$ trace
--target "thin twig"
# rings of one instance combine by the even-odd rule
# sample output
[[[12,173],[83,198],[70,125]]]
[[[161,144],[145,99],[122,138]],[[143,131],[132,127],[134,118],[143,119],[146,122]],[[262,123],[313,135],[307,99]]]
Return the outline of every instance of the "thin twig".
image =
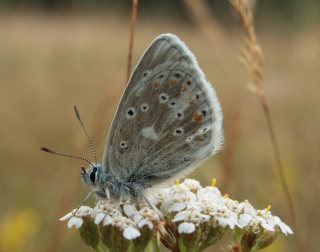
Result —
[[[235,162],[236,158],[236,154],[238,149],[239,143],[239,137],[240,139],[242,129],[241,124],[242,115],[241,106],[237,110],[232,117],[232,123],[228,123],[230,124],[230,126],[226,125],[229,129],[229,134],[226,135],[226,142],[228,143],[225,148],[224,153],[223,163],[223,167],[221,179],[221,187],[222,191],[226,192],[229,191],[229,188],[232,183],[235,174],[236,168]]]
[[[134,42],[135,32],[136,28],[136,24],[138,8],[138,0],[133,0],[132,3],[132,9],[131,24],[130,35],[129,48],[128,57],[127,68],[127,72],[126,83],[128,82],[131,74],[132,63],[132,59]]]
[[[299,250],[301,251],[300,242],[298,238],[298,228],[296,224],[296,218],[293,200],[288,187],[282,162],[281,154],[275,131],[273,122],[269,107],[269,105],[263,85],[263,57],[261,48],[256,37],[254,25],[254,19],[249,5],[247,0],[230,0],[231,5],[240,18],[243,25],[246,37],[245,38],[245,47],[241,51],[241,62],[251,74],[252,82],[251,88],[257,95],[262,106],[265,118],[266,118],[268,130],[271,141],[272,147],[276,162],[282,187],[286,196],[291,217],[292,224],[295,231],[295,236]]]

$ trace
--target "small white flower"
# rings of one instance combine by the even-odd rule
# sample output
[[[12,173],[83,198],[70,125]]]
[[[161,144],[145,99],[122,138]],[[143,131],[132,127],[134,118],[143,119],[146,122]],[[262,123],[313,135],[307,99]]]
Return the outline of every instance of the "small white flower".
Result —
[[[140,228],[141,228],[144,226],[148,226],[148,227],[151,231],[154,227],[154,226],[153,222],[159,220],[159,218],[157,214],[154,210],[149,208],[150,207],[144,207],[133,216],[134,223]]]
[[[94,221],[96,225],[100,224],[101,220],[102,222],[104,218],[105,218],[106,214],[102,212],[101,212],[97,214],[95,218],[95,221]]]
[[[198,210],[196,209],[187,209],[187,210],[177,213],[172,221],[172,222],[176,222],[185,221],[191,222],[198,225],[199,224],[209,220],[210,216],[203,214]]]
[[[136,213],[137,211],[136,206],[133,204],[124,204],[123,206],[123,210],[125,214],[129,217],[130,217]]]
[[[123,232],[123,236],[128,240],[132,240],[140,236],[141,235],[139,231],[135,228],[131,226],[129,226],[125,228]]]
[[[149,226],[147,227],[151,230],[153,230],[154,226],[151,220],[145,219],[143,219],[137,223],[137,225],[140,229],[141,228],[145,226]]]
[[[103,220],[103,225],[106,226],[111,225],[115,222],[113,222],[113,217],[112,217],[109,215],[105,215],[104,219]]]
[[[244,228],[248,226],[248,224],[249,226],[251,222],[253,217],[251,215],[247,214],[242,214],[240,215],[239,216],[238,221],[238,225],[240,228]]]
[[[186,204],[181,202],[176,202],[174,203],[168,208],[168,212],[177,212],[181,211],[186,208]]]
[[[185,179],[183,183],[180,184],[180,187],[184,188],[186,190],[193,191],[191,192],[196,192],[202,188],[199,181],[192,179]]]
[[[185,222],[181,223],[178,227],[178,232],[180,233],[184,233],[189,234],[194,232],[196,227],[195,226],[193,223]]]
[[[238,204],[237,213],[242,214],[248,214],[252,216],[256,216],[257,212],[257,211],[249,202],[245,201],[246,202],[241,202]]]
[[[76,217],[71,217],[69,221],[68,222],[68,228],[72,228],[74,226],[78,229],[82,226],[83,222],[82,218]]]
[[[70,228],[74,226],[77,228],[79,228],[82,226],[83,222],[82,217],[89,216],[91,216],[92,212],[93,209],[87,206],[82,206],[78,209],[75,209],[71,212],[67,214],[58,220],[63,221],[69,218],[71,219],[68,222],[68,228]]]
[[[280,220],[280,218],[276,216],[274,216],[272,220],[273,221],[269,220],[268,219],[268,223],[269,223],[275,227],[279,227],[282,233],[286,234],[285,235],[289,234],[293,234],[293,232],[291,228]]]

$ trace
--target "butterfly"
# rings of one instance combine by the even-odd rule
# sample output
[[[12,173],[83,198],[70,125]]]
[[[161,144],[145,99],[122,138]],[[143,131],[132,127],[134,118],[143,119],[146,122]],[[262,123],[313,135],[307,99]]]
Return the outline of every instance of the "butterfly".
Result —
[[[169,183],[190,173],[207,158],[220,150],[223,143],[222,114],[220,104],[215,91],[200,68],[194,55],[188,48],[175,34],[162,34],[155,39],[143,55],[131,76],[120,102],[109,133],[101,163],[97,162],[91,163],[89,168],[83,169],[82,180],[98,198],[106,199],[113,198],[127,198],[148,201],[145,195],[146,189],[165,183]],[[79,113],[75,110],[78,118],[83,126]],[[44,147],[45,151],[52,152]]]

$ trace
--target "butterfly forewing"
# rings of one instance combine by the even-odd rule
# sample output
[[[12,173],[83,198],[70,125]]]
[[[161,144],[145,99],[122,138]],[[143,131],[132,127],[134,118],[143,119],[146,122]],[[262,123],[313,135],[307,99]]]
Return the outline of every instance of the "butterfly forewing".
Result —
[[[221,108],[215,92],[199,67],[194,55],[189,51],[185,44],[172,34],[164,34],[155,39],[145,53],[133,73],[120,103],[111,128],[105,150],[103,161],[103,167],[116,176],[130,182],[140,183],[143,187],[148,187],[175,177],[188,174],[202,161],[219,150],[223,141]]]

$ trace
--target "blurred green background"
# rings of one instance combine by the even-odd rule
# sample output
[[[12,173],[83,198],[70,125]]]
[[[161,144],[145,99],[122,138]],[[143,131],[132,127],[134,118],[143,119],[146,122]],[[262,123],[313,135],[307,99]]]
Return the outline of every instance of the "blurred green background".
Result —
[[[0,200],[0,251],[88,251],[75,230],[67,230],[66,223],[59,223],[58,218],[77,206],[83,199],[88,191],[80,182],[80,162],[53,156],[40,152],[39,146],[47,146],[59,151],[91,157],[89,148],[73,113],[73,104],[77,105],[101,156],[106,136],[125,85],[130,25],[131,1],[67,0],[0,0],[0,140],[1,193]],[[283,221],[292,226],[287,202],[281,186],[272,151],[265,120],[257,97],[248,90],[249,79],[246,70],[239,64],[238,59],[243,37],[242,28],[228,1],[207,1],[210,15],[203,21],[197,19],[183,0],[150,1],[144,0],[139,3],[138,20],[134,50],[134,66],[150,42],[159,34],[170,32],[179,35],[197,56],[200,64],[209,79],[215,86],[223,108],[226,140],[225,150],[202,165],[191,177],[200,180],[203,185],[210,184],[212,177],[217,178],[219,187],[232,198],[242,201],[248,199],[257,209],[272,205],[272,213],[281,217]],[[265,56],[265,86],[283,158],[286,178],[295,203],[298,233],[304,252],[316,251],[319,247],[320,150],[320,101],[319,97],[320,71],[320,0],[259,0],[255,4],[256,31]],[[293,236],[280,238],[265,251],[271,252],[298,251]],[[213,248],[218,251],[225,246],[222,241]]]

